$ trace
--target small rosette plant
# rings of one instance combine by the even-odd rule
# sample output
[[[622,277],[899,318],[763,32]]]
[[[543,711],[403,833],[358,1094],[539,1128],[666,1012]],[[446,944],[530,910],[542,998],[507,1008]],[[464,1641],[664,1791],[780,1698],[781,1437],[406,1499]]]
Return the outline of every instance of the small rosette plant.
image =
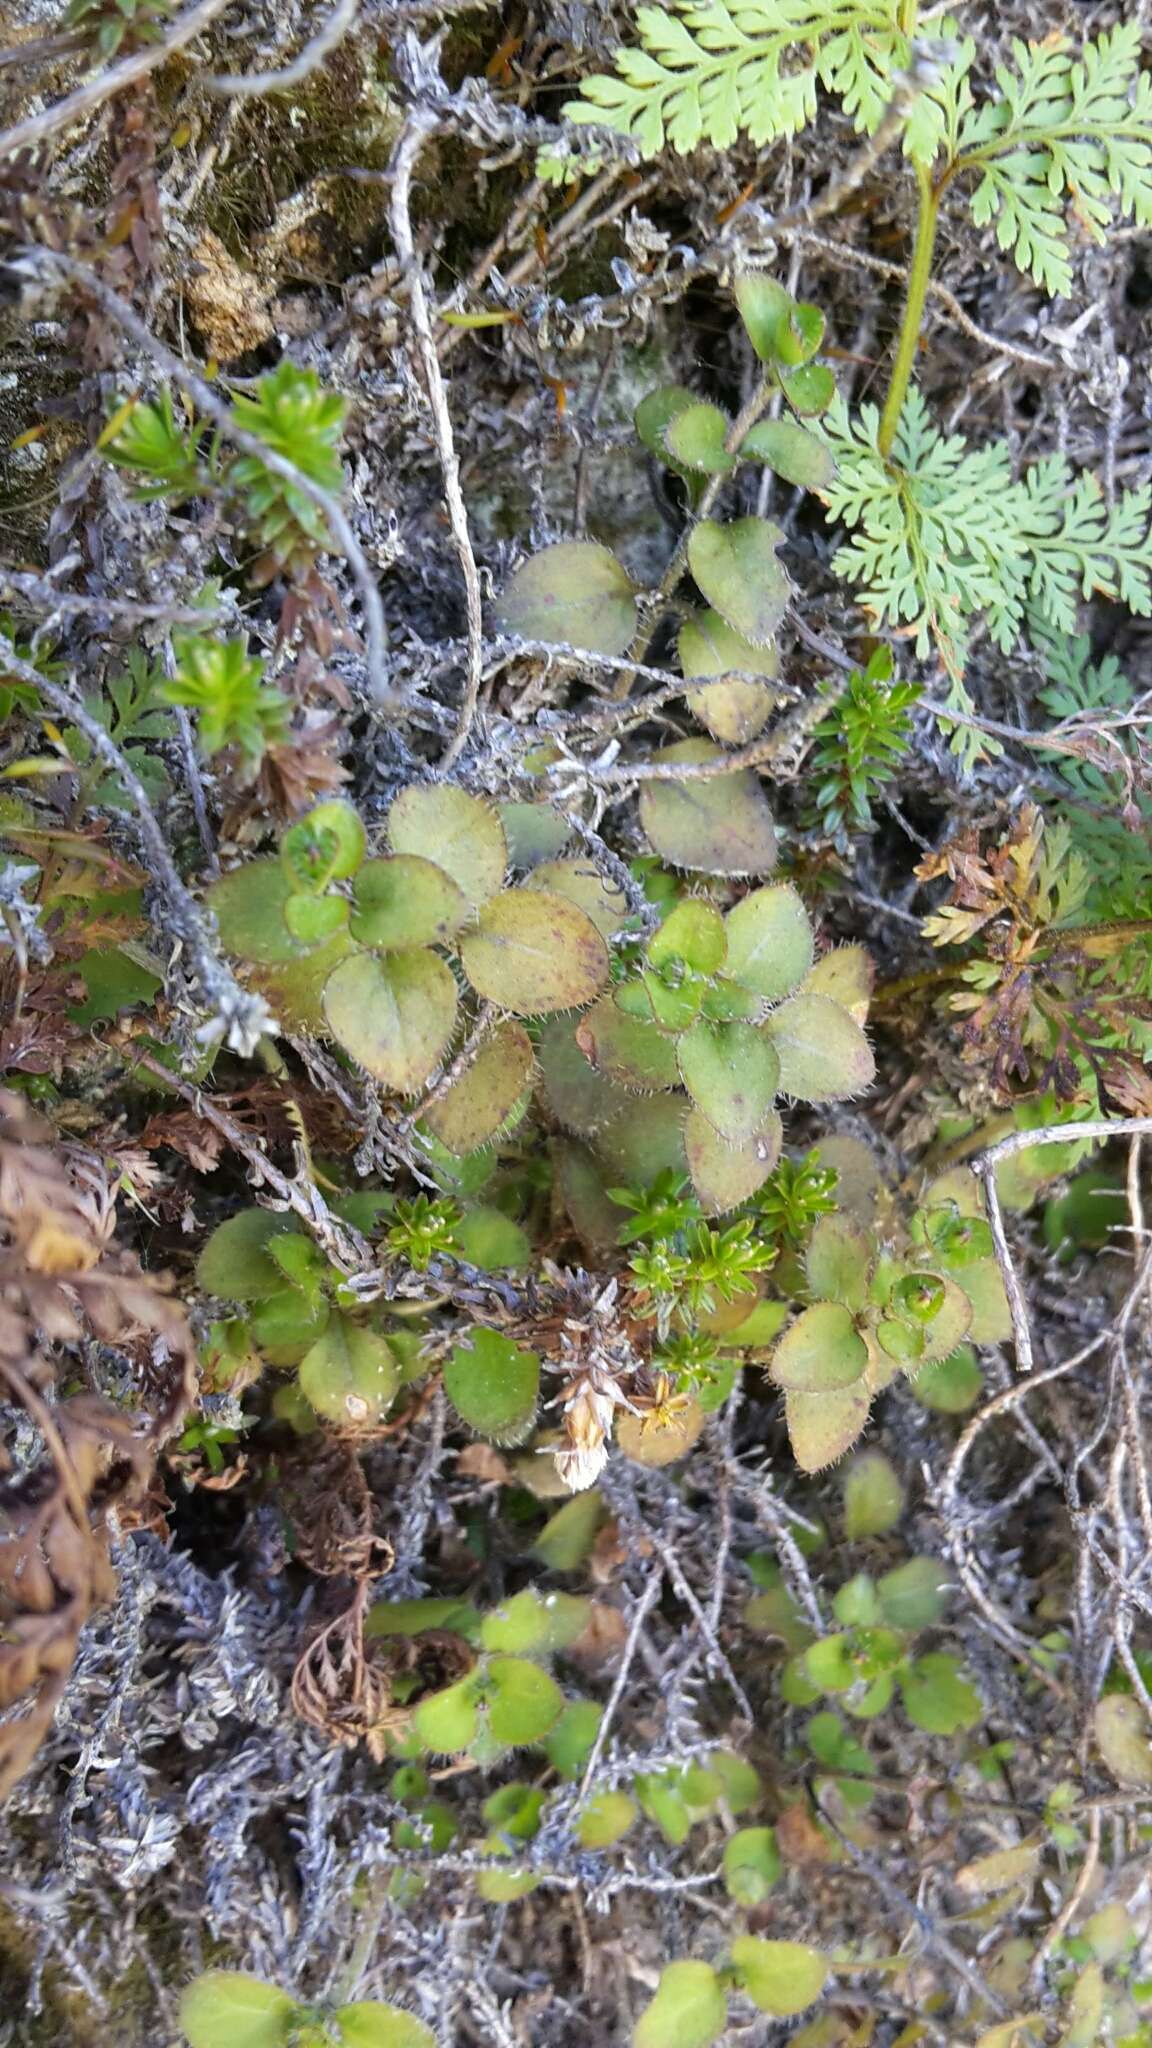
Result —
[[[414,1096],[427,1084],[452,1046],[460,1015],[460,985],[444,954],[452,954],[471,993],[507,1016],[485,1039],[472,1064],[430,1112],[430,1127],[450,1151],[471,1152],[497,1133],[527,1095],[533,1067],[532,1045],[518,1019],[581,1006],[593,1000],[610,979],[606,930],[621,918],[581,864],[553,861],[516,887],[504,887],[509,856],[505,828],[495,809],[456,787],[427,785],[402,790],[387,815],[387,851],[368,859],[365,829],[353,807],[340,800],[325,802],[285,834],[278,856],[253,861],[216,883],[210,897],[225,945],[254,968],[254,977],[285,1020],[325,1033],[395,1095]]]
[[[748,1199],[767,1178],[779,1159],[782,1137],[779,1097],[821,1104],[857,1095],[873,1081],[873,1056],[855,1010],[854,993],[835,953],[814,968],[814,934],[802,901],[791,885],[777,884],[751,891],[725,915],[701,897],[680,900],[648,941],[627,978],[591,1006],[576,1029],[577,1043],[594,1069],[624,1089],[652,1092],[682,1088],[690,1100],[682,1140],[693,1183],[704,1209],[717,1214]],[[842,989],[854,1007],[838,1000],[832,989]]]
[[[784,1391],[787,1425],[794,1454],[803,1469],[815,1472],[841,1456],[863,1432],[874,1396],[903,1373],[913,1378],[924,1368],[949,1359],[972,1332],[985,1276],[981,1259],[964,1264],[971,1237],[951,1211],[951,1229],[942,1224],[909,1256],[900,1255],[849,1216],[837,1214],[818,1219],[805,1256],[807,1286],[811,1299],[790,1324],[772,1353],[770,1372],[773,1382]],[[975,1302],[965,1290],[965,1271],[972,1273]]]

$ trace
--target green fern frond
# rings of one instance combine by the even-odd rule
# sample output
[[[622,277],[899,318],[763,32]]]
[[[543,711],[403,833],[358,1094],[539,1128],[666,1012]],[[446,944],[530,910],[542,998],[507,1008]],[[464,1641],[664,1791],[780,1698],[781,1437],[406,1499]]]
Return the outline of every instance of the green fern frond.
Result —
[[[1152,800],[1140,789],[1138,775],[1126,770],[1123,758],[1113,768],[1108,754],[1081,759],[1056,751],[1050,757],[1053,771],[1067,787],[1068,800],[1058,808],[1068,825],[1074,846],[1090,867],[1093,885],[1088,907],[1091,916],[1102,920],[1145,919],[1152,911]],[[1033,634],[1050,681],[1037,693],[1041,704],[1060,723],[1078,719],[1090,733],[1094,719],[1106,724],[1131,707],[1136,693],[1113,654],[1093,662],[1089,635],[1047,634],[1042,630]],[[1119,754],[1138,768],[1139,743],[1132,728],[1122,728],[1111,735]]]
[[[989,608],[989,626],[998,645],[1010,650],[1022,623],[1065,634],[1075,631],[1079,601],[1097,594],[1118,600],[1137,616],[1152,614],[1152,489],[1148,485],[1118,494],[1110,507],[1096,478],[1087,471],[1075,476],[1063,458],[1056,454],[1031,465],[1015,488],[1005,510],[1012,523],[1012,545],[1001,595]]]
[[[908,61],[909,45],[897,26],[898,0],[728,0],[674,0],[674,12],[650,5],[636,9],[639,47],[618,52],[616,73],[596,75],[584,82],[580,97],[564,106],[564,116],[575,123],[604,125],[632,137],[649,156],[666,146],[685,154],[705,141],[715,148],[728,148],[742,133],[758,146],[796,133],[814,118],[818,84],[837,96],[859,131],[873,132],[890,97],[892,72]]]
[[[854,419],[839,397],[823,423],[837,462],[837,477],[824,495],[828,511],[854,532],[836,554],[834,568],[857,586],[860,601],[882,625],[911,629],[918,657],[925,660],[935,648],[954,677],[962,675],[968,620],[998,602],[1014,543],[1013,521],[1003,519],[1004,499],[1018,491],[1004,443],[973,450],[960,436],[944,437],[933,426],[923,396],[913,388],[905,404],[892,464],[878,453],[879,411],[867,404]]]
[[[1115,206],[1142,226],[1152,225],[1152,78],[1139,70],[1141,27],[1134,19],[1086,44],[1077,59],[1066,39],[1050,38],[1036,45],[1013,42],[1014,68],[1002,67],[996,72],[1002,99],[968,109],[957,131],[955,168],[981,172],[971,203],[977,225],[994,224],[999,245],[1050,294],[1068,294],[1072,281],[1066,214],[1069,210],[1094,239],[1102,242]]]
[[[835,480],[822,495],[829,513],[851,531],[834,558],[833,568],[856,586],[859,600],[880,624],[910,632],[921,660],[936,651],[950,677],[952,709],[971,710],[962,682],[969,626],[979,614],[999,647],[1010,652],[1023,631],[1038,640],[1075,631],[1079,602],[1095,593],[1118,599],[1137,615],[1152,615],[1152,487],[1120,493],[1110,506],[1095,476],[1074,473],[1060,456],[1044,458],[1014,480],[1006,444],[973,449],[961,436],[944,436],[933,426],[923,397],[914,387],[908,394],[891,463],[878,453],[879,414],[867,405],[853,418],[839,397],[822,424],[838,466]],[[978,742],[961,730],[952,744],[969,758]]]

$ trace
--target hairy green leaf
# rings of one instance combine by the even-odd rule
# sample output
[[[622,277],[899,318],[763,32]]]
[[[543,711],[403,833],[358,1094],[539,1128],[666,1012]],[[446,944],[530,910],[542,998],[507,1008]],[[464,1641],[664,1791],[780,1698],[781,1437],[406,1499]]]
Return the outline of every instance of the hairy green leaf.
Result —
[[[566,898],[549,891],[524,887],[492,897],[482,906],[475,927],[464,934],[460,942],[461,964],[472,987],[483,997],[516,1014],[530,1016],[585,1005],[597,996],[609,978],[609,956],[603,937],[586,913]]]
[[[631,581],[609,550],[592,541],[565,541],[553,544],[530,558],[513,575],[496,607],[496,619],[501,631],[528,639],[568,645],[611,656],[623,655],[636,629],[637,616]]]

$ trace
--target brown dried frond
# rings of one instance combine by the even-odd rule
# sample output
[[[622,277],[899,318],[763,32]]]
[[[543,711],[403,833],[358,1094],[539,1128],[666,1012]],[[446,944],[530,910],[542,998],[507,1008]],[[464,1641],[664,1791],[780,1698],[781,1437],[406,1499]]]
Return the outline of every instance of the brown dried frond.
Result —
[[[365,1642],[364,1625],[369,1599],[367,1581],[358,1587],[351,1606],[323,1628],[310,1642],[295,1667],[291,1693],[293,1707],[303,1720],[322,1731],[331,1742],[354,1748],[362,1741],[375,1761],[383,1761],[387,1753],[387,1735],[405,1733],[415,1706],[423,1696],[454,1684],[474,1667],[475,1654],[464,1639],[451,1631],[433,1628],[411,1638],[398,1635]],[[393,1681],[403,1675],[405,1704],[393,1703]]]
[[[42,1438],[43,1454],[31,1468],[0,1478],[0,1712],[19,1705],[23,1711],[0,1724],[0,1795],[26,1768],[50,1720],[74,1657],[79,1633],[94,1607],[114,1595],[115,1581],[107,1556],[106,1517],[112,1504],[145,1491],[159,1441],[177,1425],[192,1395],[192,1348],[183,1310],[133,1258],[113,1245],[114,1192],[96,1156],[52,1142],[52,1128],[16,1093],[0,1089],[0,1390],[26,1412]],[[89,1333],[141,1360],[141,1380],[152,1395],[145,1416],[134,1416],[91,1392],[51,1401],[57,1363],[45,1345],[74,1343]]]
[[[375,1529],[375,1503],[354,1445],[337,1437],[326,1437],[318,1449],[313,1445],[280,1463],[277,1476],[277,1503],[293,1529],[293,1555],[317,1575],[361,1580],[382,1575],[390,1569],[394,1555],[390,1543]]]
[[[389,1728],[399,1729],[408,1718],[405,1709],[392,1707],[389,1676],[366,1651],[363,1626],[367,1600],[367,1585],[362,1583],[357,1589],[351,1607],[325,1626],[308,1644],[294,1671],[291,1692],[293,1708],[303,1721],[323,1732],[331,1742],[355,1748],[363,1739],[376,1761],[382,1761],[385,1751],[384,1735]]]

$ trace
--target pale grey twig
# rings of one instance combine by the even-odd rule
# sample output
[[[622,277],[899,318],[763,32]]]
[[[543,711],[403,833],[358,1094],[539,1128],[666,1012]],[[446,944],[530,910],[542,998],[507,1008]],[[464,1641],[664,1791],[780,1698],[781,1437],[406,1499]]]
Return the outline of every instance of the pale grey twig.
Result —
[[[289,89],[300,83],[319,67],[356,24],[361,0],[339,0],[329,18],[289,64],[281,69],[247,74],[208,74],[197,82],[215,93],[231,97],[255,97]]]
[[[650,1571],[647,1581],[634,1607],[616,1675],[579,1787],[578,1803],[584,1800],[594,1779],[616,1713],[623,1695],[645,1622],[661,1591],[664,1577],[664,1567],[663,1563]]]
[[[453,767],[465,746],[475,713],[482,676],[483,648],[483,617],[479,575],[471,540],[445,386],[436,347],[421,268],[413,238],[410,208],[412,175],[422,147],[439,123],[437,116],[425,108],[410,113],[392,159],[389,216],[394,245],[408,286],[409,310],[433,422],[451,531],[464,583],[467,630],[467,649],[464,688],[457,726],[439,765],[444,773]]]
[[[121,620],[127,623],[162,623],[169,626],[206,627],[235,622],[235,612],[223,606],[202,607],[121,599],[100,594],[56,591],[47,579],[31,572],[0,568],[0,589],[12,594],[20,605],[33,606],[47,615],[85,615],[91,613]]]
[[[0,134],[0,158],[37,145],[54,133],[77,120],[119,92],[146,77],[197,36],[226,6],[229,0],[198,0],[198,4],[175,20],[160,42],[146,43],[119,64],[99,72],[72,93]]]
[[[969,337],[990,350],[1014,360],[1024,367],[1053,375],[1066,367],[1054,358],[1005,340],[982,327],[968,315],[952,291],[934,278],[928,284],[928,295],[946,308],[956,323]],[[849,247],[833,238],[811,231],[806,225],[790,226],[783,222],[767,226],[768,233],[809,245],[850,267],[857,267],[906,285],[908,277],[907,267]]]
[[[1011,1314],[1017,1366],[1022,1373],[1033,1372],[1034,1354],[1027,1303],[1008,1241],[995,1180],[995,1167],[1002,1161],[1039,1145],[1091,1141],[1105,1142],[1119,1136],[1142,1136],[1152,1132],[1152,1116],[1109,1120],[1101,1119],[1014,1132],[975,1157],[971,1166],[981,1185],[989,1224]]]
[[[751,1728],[755,1719],[751,1704],[718,1640],[714,1627],[680,1565],[673,1546],[667,1543],[650,1524],[646,1533],[661,1559],[672,1583],[692,1615],[705,1647],[707,1661],[724,1677],[741,1714]]]
[[[302,1169],[294,1179],[284,1174],[270,1160],[258,1140],[198,1087],[145,1054],[139,1061],[179,1095],[206,1122],[213,1126],[233,1149],[246,1159],[257,1178],[271,1189],[284,1209],[299,1217],[329,1259],[343,1273],[354,1276],[375,1265],[370,1248],[358,1230],[333,1215],[315,1181]]]
[[[652,759],[607,766],[581,761],[567,752],[544,771],[555,780],[575,775],[596,786],[626,786],[641,782],[704,782],[747,769],[761,768],[801,748],[814,729],[847,691],[847,679],[841,675],[833,680],[819,695],[797,704],[770,733],[760,735],[743,746],[701,762],[664,761]]]

